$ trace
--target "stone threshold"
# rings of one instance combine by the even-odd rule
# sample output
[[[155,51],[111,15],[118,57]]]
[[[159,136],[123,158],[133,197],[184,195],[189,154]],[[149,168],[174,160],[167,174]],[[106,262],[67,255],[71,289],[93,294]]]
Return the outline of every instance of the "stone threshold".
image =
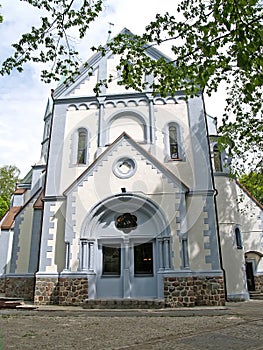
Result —
[[[163,299],[133,299],[127,298],[129,299],[87,299],[83,302],[82,307],[85,309],[160,309],[165,308],[165,303]]]

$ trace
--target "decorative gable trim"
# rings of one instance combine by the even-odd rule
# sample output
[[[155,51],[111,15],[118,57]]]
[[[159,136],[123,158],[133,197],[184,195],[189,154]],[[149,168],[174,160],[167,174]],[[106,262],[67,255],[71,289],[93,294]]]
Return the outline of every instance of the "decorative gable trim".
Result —
[[[92,173],[105,158],[117,149],[117,148],[124,140],[128,142],[137,152],[143,156],[147,163],[151,164],[155,168],[167,178],[169,182],[174,183],[178,187],[185,193],[189,191],[189,188],[171,172],[159,162],[156,158],[151,155],[146,151],[128,135],[124,132],[87,168],[63,193],[66,196],[74,190],[78,186]]]
[[[61,83],[53,93],[54,100],[59,100],[63,99],[72,98],[72,92],[76,89],[93,75],[100,65],[103,66],[106,62],[113,54],[106,44],[104,48],[106,51],[105,55],[102,55],[101,52],[97,52],[93,55],[86,61],[85,65],[81,66],[79,70],[79,74],[75,76],[73,83],[68,79]],[[152,47],[145,46],[145,51],[152,59],[157,60],[161,58],[167,62],[171,62],[171,59],[156,48]],[[99,70],[98,80],[102,80],[105,79],[104,74],[108,73],[102,68],[102,74]],[[135,35],[126,28],[125,28],[118,34],[124,34],[133,36]],[[105,91],[103,91],[102,94],[103,95]],[[93,96],[96,94],[94,92]]]

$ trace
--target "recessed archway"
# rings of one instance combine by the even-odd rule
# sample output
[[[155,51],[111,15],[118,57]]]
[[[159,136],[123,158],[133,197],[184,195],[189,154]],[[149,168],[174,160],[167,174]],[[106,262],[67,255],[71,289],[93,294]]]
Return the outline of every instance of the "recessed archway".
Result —
[[[105,199],[102,203],[98,203],[88,215],[83,225],[81,236],[81,240],[86,242],[85,247],[93,249],[86,254],[80,254],[86,256],[89,262],[84,262],[84,266],[87,266],[89,270],[93,269],[94,277],[89,283],[90,288],[94,291],[94,295],[89,295],[89,298],[152,298],[163,297],[157,293],[162,289],[158,287],[158,272],[171,269],[171,259],[170,228],[164,214],[157,204],[150,200],[142,196],[124,193]],[[126,220],[125,225],[118,225],[118,220]]]

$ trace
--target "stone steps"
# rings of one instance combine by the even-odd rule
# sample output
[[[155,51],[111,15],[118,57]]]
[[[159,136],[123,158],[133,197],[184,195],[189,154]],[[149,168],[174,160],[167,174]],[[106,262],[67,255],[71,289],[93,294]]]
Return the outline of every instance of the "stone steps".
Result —
[[[165,307],[165,303],[164,300],[160,299],[86,299],[82,305],[83,309],[160,309]]]
[[[263,300],[263,293],[259,291],[250,291],[249,293],[250,299],[257,300]]]
[[[24,300],[20,298],[2,297],[0,297],[0,309],[36,309],[37,307],[31,304],[25,304]]]

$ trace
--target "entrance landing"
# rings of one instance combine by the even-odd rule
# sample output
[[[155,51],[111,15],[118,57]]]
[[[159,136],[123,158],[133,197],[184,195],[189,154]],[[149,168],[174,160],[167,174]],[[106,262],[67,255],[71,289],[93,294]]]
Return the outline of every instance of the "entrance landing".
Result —
[[[82,305],[83,309],[158,309],[165,308],[165,304],[164,300],[160,299],[86,299]]]

